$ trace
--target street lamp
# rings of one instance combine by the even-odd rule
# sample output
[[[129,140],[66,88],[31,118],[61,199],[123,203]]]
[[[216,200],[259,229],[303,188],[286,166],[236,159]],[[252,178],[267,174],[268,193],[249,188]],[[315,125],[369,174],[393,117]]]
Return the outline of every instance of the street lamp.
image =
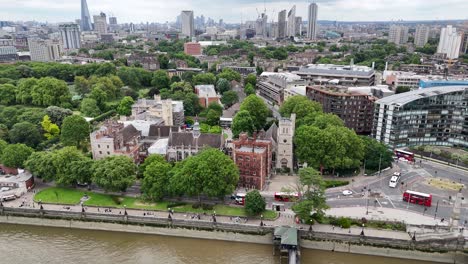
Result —
[[[369,212],[368,207],[369,209],[369,197],[367,197],[366,204],[366,214],[367,216]]]
[[[434,219],[435,221],[437,215],[438,209],[439,201],[438,199],[436,206]]]
[[[260,226],[261,226],[265,225],[263,223],[263,214],[259,217],[261,217],[261,221]]]
[[[364,232],[364,228],[365,224],[362,224],[362,230],[360,235],[363,236],[365,236]]]
[[[124,205],[124,215],[127,216],[128,214],[126,209],[126,205]]]

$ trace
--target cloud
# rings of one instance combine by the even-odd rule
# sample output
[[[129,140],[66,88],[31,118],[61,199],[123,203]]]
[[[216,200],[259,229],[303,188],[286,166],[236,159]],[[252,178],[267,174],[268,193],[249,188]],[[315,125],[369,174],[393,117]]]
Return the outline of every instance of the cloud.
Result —
[[[265,9],[270,20],[276,20],[278,12],[284,9],[290,9],[294,3],[297,7],[297,16],[307,17],[307,6],[310,0],[298,0],[294,1],[278,0],[261,0],[175,0],[171,1],[165,0],[87,0],[91,14],[97,14],[102,11],[110,15],[115,15],[120,22],[157,22],[174,21],[176,16],[180,14],[180,10],[194,10],[195,16],[203,15],[217,20],[222,18],[227,22],[240,22],[241,18],[245,21],[257,18],[257,13]],[[407,20],[464,19],[468,19],[468,1],[464,0],[359,0],[316,0],[319,6],[318,19],[323,20],[357,21],[394,20],[400,19]],[[72,21],[80,17],[80,0],[0,0],[0,20],[31,20],[55,22]]]

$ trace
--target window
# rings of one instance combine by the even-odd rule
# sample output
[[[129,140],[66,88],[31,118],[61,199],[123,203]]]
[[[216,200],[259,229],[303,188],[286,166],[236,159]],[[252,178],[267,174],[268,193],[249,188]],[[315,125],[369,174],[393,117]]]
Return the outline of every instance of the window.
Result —
[[[107,149],[109,149],[109,145],[107,145]]]
[[[107,151],[107,154],[110,155],[110,153],[111,152]]]
[[[98,148],[100,148],[100,144],[98,144]]]
[[[99,151],[99,154],[102,154],[102,151]]]

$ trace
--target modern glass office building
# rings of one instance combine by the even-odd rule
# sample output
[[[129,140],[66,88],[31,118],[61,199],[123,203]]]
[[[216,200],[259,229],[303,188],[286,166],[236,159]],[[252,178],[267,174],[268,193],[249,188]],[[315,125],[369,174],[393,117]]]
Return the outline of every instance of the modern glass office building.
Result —
[[[386,144],[391,148],[397,148],[418,145],[432,145],[451,146],[468,147],[468,85],[466,86],[445,86],[421,89],[386,97],[376,101],[375,105],[372,136],[379,141]]]

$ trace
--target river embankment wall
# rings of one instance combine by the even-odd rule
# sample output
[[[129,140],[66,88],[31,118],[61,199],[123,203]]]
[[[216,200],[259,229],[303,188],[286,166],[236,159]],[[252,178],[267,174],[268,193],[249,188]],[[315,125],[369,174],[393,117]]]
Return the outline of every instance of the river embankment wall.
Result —
[[[45,210],[36,209],[0,207],[0,223],[81,229],[138,233],[203,239],[262,244],[273,244],[273,227],[230,223],[215,223],[211,221],[189,220],[123,215],[107,215],[103,214]],[[442,239],[436,239],[421,241],[386,238],[310,231],[306,230],[299,230],[300,246],[303,248],[398,258],[428,261],[444,263],[468,263],[468,248],[464,239],[456,236]]]

